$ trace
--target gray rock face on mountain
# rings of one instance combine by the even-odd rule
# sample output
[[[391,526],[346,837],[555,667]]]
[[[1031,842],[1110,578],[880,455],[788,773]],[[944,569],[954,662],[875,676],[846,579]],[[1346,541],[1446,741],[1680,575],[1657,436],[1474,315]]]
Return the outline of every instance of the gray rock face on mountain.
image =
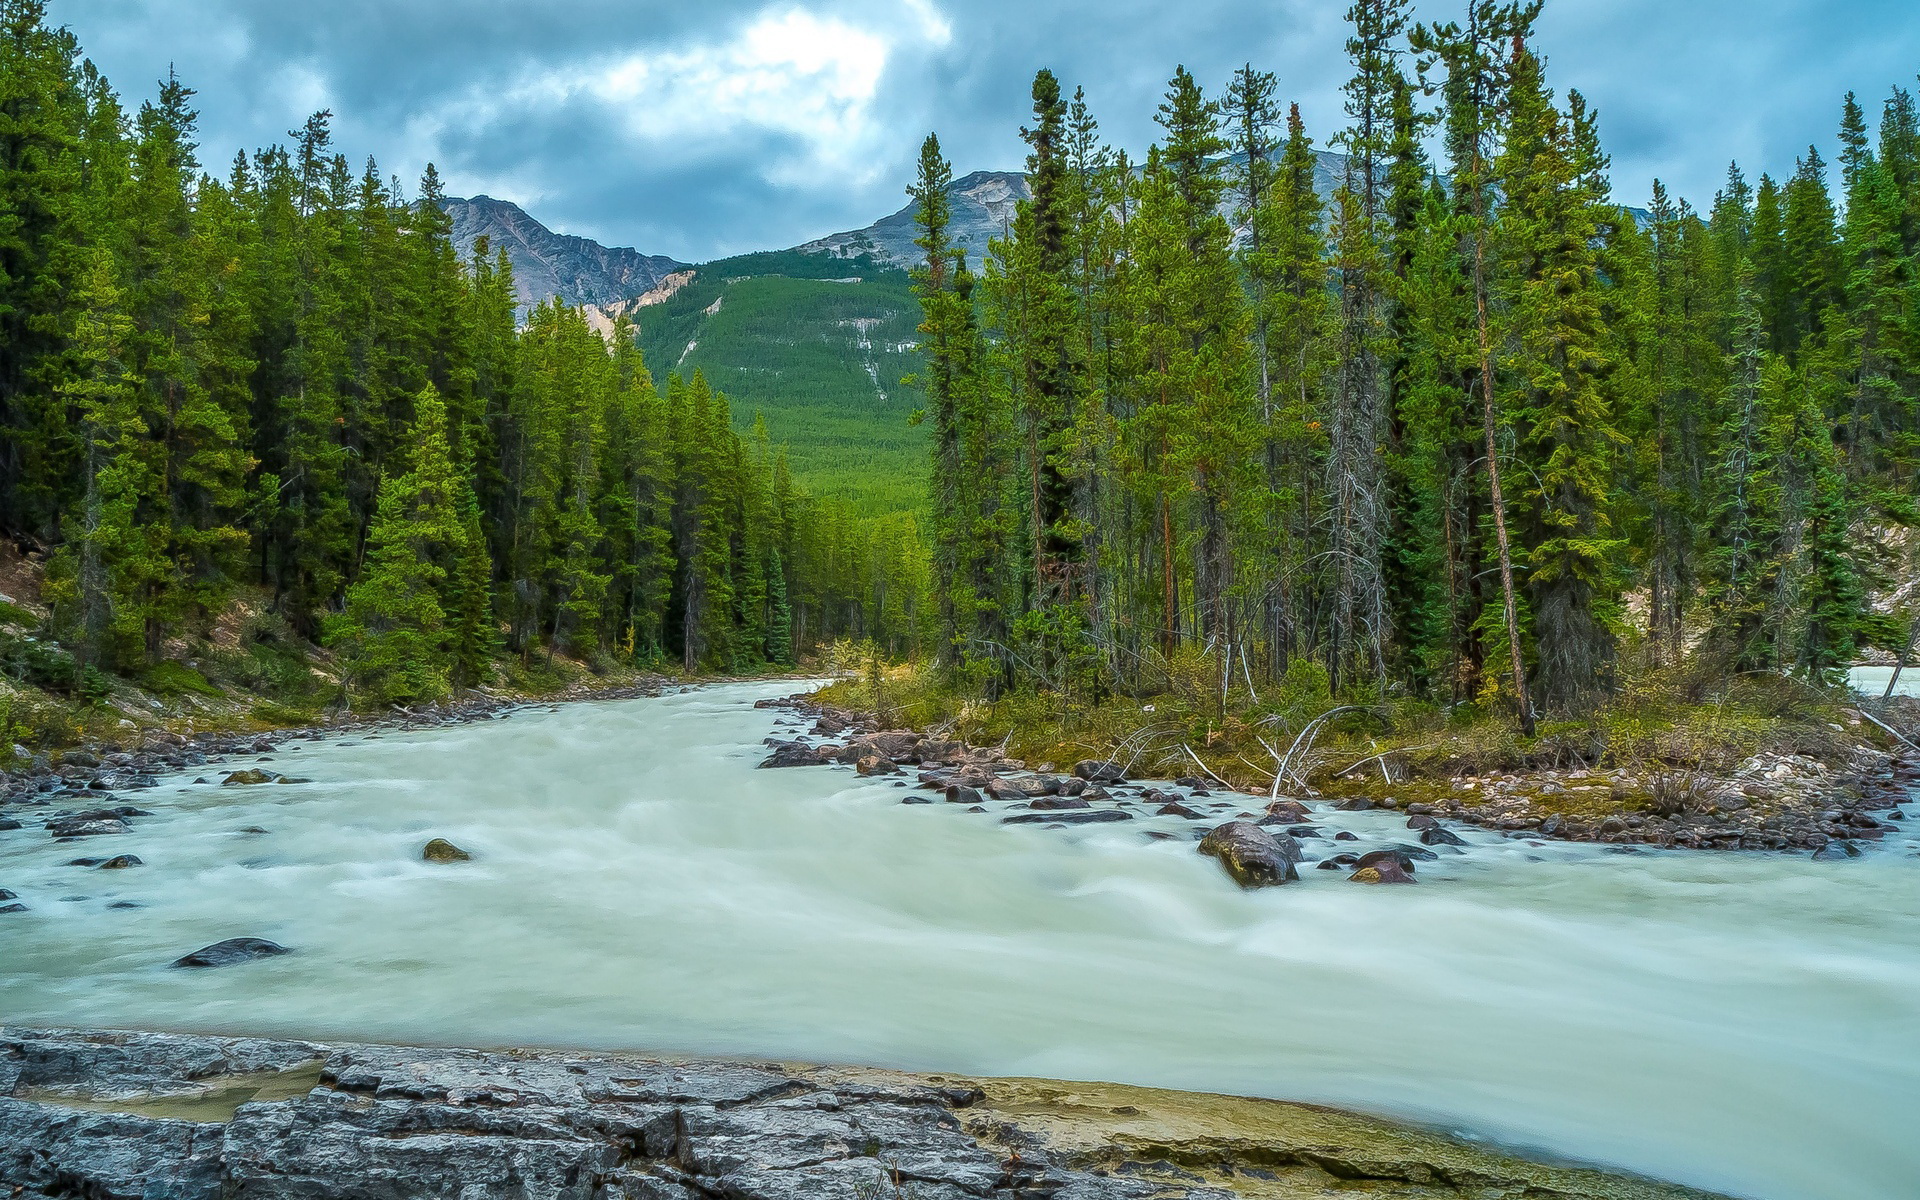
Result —
[[[671,258],[624,248],[609,248],[589,239],[555,233],[515,204],[482,195],[470,199],[446,198],[442,205],[453,221],[453,238],[463,257],[470,256],[475,241],[485,235],[494,251],[505,250],[513,266],[518,299],[524,311],[556,295],[569,305],[612,305],[657,289],[665,278],[688,266]]]
[[[1032,195],[1024,173],[980,170],[952,182],[947,189],[952,211],[951,241],[967,251],[969,263],[977,268],[986,253],[990,239],[1007,235],[1018,203]],[[924,252],[913,243],[918,234],[915,206],[911,204],[863,229],[834,234],[796,247],[799,251],[849,259],[869,254],[879,262],[905,268],[921,261]],[[1316,155],[1315,187],[1323,198],[1330,198],[1341,182],[1346,157],[1323,150]],[[1230,198],[1225,207],[1231,220],[1233,202]]]
[[[1006,235],[1019,202],[1032,196],[1024,173],[979,171],[954,181],[947,188],[952,210],[951,242],[967,251],[969,261],[977,267],[987,252],[989,239]],[[918,234],[915,206],[911,204],[863,229],[834,234],[796,247],[799,251],[849,259],[867,255],[882,263],[904,268],[922,260],[924,253],[913,243]]]

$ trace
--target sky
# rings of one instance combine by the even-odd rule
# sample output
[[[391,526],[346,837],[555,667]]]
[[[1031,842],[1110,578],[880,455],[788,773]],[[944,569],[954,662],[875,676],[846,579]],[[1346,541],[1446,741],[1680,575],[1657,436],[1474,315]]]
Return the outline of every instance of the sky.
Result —
[[[1109,141],[1138,153],[1153,139],[1152,113],[1177,63],[1216,93],[1244,61],[1278,74],[1282,97],[1299,102],[1310,134],[1323,143],[1342,123],[1344,0],[495,0],[50,0],[49,19],[71,27],[132,108],[172,66],[198,94],[203,161],[218,168],[235,152],[281,141],[313,111],[332,109],[338,149],[412,182],[431,160],[453,195],[487,194],[519,203],[550,228],[692,262],[789,245],[868,223],[903,206],[920,139],[937,130],[956,172],[1019,168],[1032,72],[1050,66],[1068,86],[1082,85]],[[1578,88],[1598,109],[1618,200],[1643,205],[1653,178],[1705,207],[1735,158],[1752,174],[1789,172],[1810,143],[1831,161],[1842,98],[1851,89],[1874,114],[1893,86],[1913,88],[1920,65],[1920,5],[1913,0],[1549,0],[1536,39],[1555,89]],[[1465,0],[1416,4],[1417,19],[1450,20]]]

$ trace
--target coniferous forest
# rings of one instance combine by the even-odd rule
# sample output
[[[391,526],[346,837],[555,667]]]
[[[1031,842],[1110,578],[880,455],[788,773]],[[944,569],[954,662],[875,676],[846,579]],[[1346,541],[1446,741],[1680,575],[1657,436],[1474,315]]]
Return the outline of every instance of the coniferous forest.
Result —
[[[1852,95],[1840,106],[1837,162],[1810,146],[1783,178],[1731,166],[1719,194],[1697,206],[1654,183],[1645,210],[1619,204],[1596,114],[1576,91],[1556,92],[1532,30],[1541,5],[1473,0],[1457,22],[1413,24],[1407,0],[1360,0],[1351,9],[1345,127],[1311,134],[1273,76],[1248,65],[1214,91],[1178,69],[1155,116],[1162,136],[1140,159],[1105,144],[1086,98],[1043,70],[1034,79],[1026,167],[1032,195],[976,273],[948,240],[950,168],[930,136],[918,164],[920,391],[932,447],[928,511],[878,518],[802,493],[764,422],[737,433],[728,401],[698,374],[655,379],[628,316],[604,333],[557,300],[518,312],[506,253],[455,251],[433,167],[413,191],[336,151],[324,111],[279,145],[204,165],[190,87],[173,78],[131,110],[35,0],[5,0],[0,87],[0,527],[44,564],[48,631],[85,671],[139,675],[204,637],[239,595],[257,596],[296,638],[336,653],[342,683],[371,702],[414,702],[489,681],[497,662],[564,655],[593,664],[727,672],[790,663],[840,637],[871,639],[886,656],[929,659],[962,695],[1034,691],[1091,702],[1212,676],[1221,704],[1307,670],[1334,696],[1403,696],[1536,717],[1591,712],[1616,688],[1623,657],[1722,678],[1767,670],[1831,683],[1864,651],[1908,652],[1912,620],[1872,599],[1910,575],[1920,464],[1920,121],[1911,92],[1896,88],[1873,119]],[[1331,199],[1314,188],[1317,145],[1345,164]]]
[[[1412,24],[1408,0],[1359,0],[1351,7],[1345,127],[1317,134],[1346,164],[1330,202],[1314,191],[1315,140],[1272,76],[1249,65],[1215,92],[1177,70],[1155,115],[1162,135],[1141,161],[1103,144],[1086,98],[1043,70],[1034,79],[1027,165],[1033,196],[976,276],[947,243],[949,166],[929,136],[917,169],[926,402],[936,432],[932,484],[940,657],[951,676],[988,695],[1029,687],[1086,698],[1155,691],[1169,678],[1210,675],[1222,705],[1303,670],[1337,696],[1405,696],[1508,712],[1530,733],[1538,716],[1591,713],[1615,689],[1623,656],[1713,679],[1766,670],[1832,683],[1863,650],[1909,646],[1909,619],[1874,609],[1869,596],[1916,572],[1904,533],[1920,514],[1920,120],[1911,91],[1894,89],[1874,121],[1851,94],[1840,108],[1837,164],[1810,146],[1783,178],[1730,166],[1720,193],[1698,207],[1654,182],[1643,212],[1619,204],[1597,115],[1576,90],[1558,94],[1532,30],[1541,4],[1472,0],[1458,22]]]
[[[431,166],[411,197],[370,159],[359,169],[334,147],[325,111],[277,145],[214,167],[195,143],[194,91],[175,78],[131,112],[37,0],[3,0],[0,16],[0,525],[22,549],[44,557],[51,630],[84,672],[140,673],[202,635],[242,589],[259,589],[295,637],[336,650],[354,693],[378,702],[426,701],[487,680],[495,657],[564,653],[591,662],[680,665],[693,672],[792,664],[797,651],[843,633],[877,637],[904,651],[914,635],[918,550],[910,538],[874,535],[837,508],[800,494],[763,426],[738,436],[726,400],[697,375],[654,382],[624,318],[605,338],[559,302],[517,315],[508,259],[483,244],[459,261]]]

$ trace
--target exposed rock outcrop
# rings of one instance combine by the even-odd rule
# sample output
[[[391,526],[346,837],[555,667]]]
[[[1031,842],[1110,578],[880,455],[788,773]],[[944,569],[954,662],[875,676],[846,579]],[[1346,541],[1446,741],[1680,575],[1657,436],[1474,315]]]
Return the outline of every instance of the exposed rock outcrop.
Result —
[[[81,1196],[123,1200],[394,1200],[453,1195],[468,1200],[829,1200],[910,1194],[924,1200],[1269,1200],[1335,1193],[1353,1200],[1539,1195],[1564,1200],[1706,1200],[1703,1193],[1580,1169],[1523,1162],[1445,1138],[1308,1106],[1117,1087],[603,1055],[420,1049],[172,1035],[0,1029],[0,1193],[31,1200]]]

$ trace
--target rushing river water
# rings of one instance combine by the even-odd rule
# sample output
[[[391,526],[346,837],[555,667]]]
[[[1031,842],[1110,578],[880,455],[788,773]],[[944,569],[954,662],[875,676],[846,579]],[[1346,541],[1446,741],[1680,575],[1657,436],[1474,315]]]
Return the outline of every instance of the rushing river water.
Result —
[[[948,805],[902,806],[903,790],[838,769],[753,770],[780,715],[750,705],[785,688],[766,684],[540,712],[443,730],[309,743],[273,756],[272,768],[313,782],[239,789],[172,781],[129,798],[154,811],[125,836],[57,846],[33,827],[0,836],[0,885],[19,892],[31,911],[0,917],[0,1019],[379,1040],[647,1049],[1113,1081],[1319,1101],[1387,1113],[1768,1200],[1891,1200],[1920,1194],[1920,866],[1906,834],[1852,863],[1816,864],[1802,856],[1611,853],[1468,833],[1469,852],[1421,864],[1418,888],[1366,888],[1311,869],[1300,886],[1243,894],[1191,847],[1189,824],[1169,817],[1063,831],[1010,825]],[[270,937],[298,953],[225,970],[166,970],[175,955],[237,934]],[[1319,825],[1405,840],[1397,818],[1327,813]],[[138,853],[145,867],[109,873],[62,865],[77,854]],[[435,835],[475,852],[471,864],[429,866],[418,852]],[[1149,841],[1146,829],[1175,829],[1182,841]]]
[[[1855,667],[1850,674],[1850,681],[1854,687],[1869,697],[1877,698],[1883,695],[1893,677],[1893,668],[1886,666]],[[1910,664],[1895,682],[1894,694],[1920,696],[1920,664]]]

